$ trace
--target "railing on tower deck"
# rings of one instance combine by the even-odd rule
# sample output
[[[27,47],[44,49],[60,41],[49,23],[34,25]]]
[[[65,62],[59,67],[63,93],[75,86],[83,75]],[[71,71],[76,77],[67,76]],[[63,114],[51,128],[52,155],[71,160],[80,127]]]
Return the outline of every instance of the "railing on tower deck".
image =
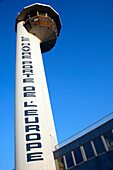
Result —
[[[74,135],[67,139],[55,146],[55,150],[56,150],[66,145],[67,144],[68,144],[82,136],[95,129],[101,125],[112,119],[113,119],[113,112],[109,114],[96,122],[84,129]]]
[[[37,25],[49,27],[55,32],[56,32],[56,36],[57,34],[57,30],[55,22],[48,16],[42,16],[38,15],[36,16],[30,17],[24,22],[28,21],[27,22],[29,21],[31,25],[31,27],[33,27]]]

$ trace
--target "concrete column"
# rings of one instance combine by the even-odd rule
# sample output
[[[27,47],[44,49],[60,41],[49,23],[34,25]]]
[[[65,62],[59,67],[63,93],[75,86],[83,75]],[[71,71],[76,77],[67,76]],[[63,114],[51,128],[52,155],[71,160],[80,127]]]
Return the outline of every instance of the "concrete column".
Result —
[[[109,150],[107,146],[106,142],[103,135],[101,135],[101,139],[103,144],[106,151],[110,151]]]
[[[95,156],[97,156],[97,154],[93,141],[91,141],[91,145]]]
[[[82,145],[80,148],[82,154],[83,160],[83,161],[87,161],[86,155],[84,149]]]
[[[17,23],[17,34],[16,57],[16,68],[15,91],[15,170],[37,170],[35,169],[43,170],[56,170],[53,154],[53,149],[56,144],[57,146],[57,139],[54,124],[50,103],[48,91],[46,81],[43,64],[42,57],[40,49],[40,40],[35,36],[27,32],[23,25],[24,21]]]

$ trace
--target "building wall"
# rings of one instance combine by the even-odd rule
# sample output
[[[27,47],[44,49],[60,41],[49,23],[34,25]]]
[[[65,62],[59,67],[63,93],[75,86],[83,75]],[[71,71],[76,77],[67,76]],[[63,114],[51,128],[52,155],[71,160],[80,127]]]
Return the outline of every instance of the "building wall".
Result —
[[[77,166],[75,166],[69,169],[72,170],[83,170],[81,169],[86,170],[112,170],[113,168],[113,150],[110,151],[105,153],[104,153],[85,162],[84,162],[81,164]]]
[[[113,168],[113,125],[113,119],[111,119],[111,120],[103,124],[97,128],[75,140],[65,146],[61,148],[60,148],[54,152],[54,158],[57,159],[57,160],[59,167],[60,170],[69,169],[73,170],[74,169],[88,169],[86,170],[95,169],[105,169],[107,170]]]

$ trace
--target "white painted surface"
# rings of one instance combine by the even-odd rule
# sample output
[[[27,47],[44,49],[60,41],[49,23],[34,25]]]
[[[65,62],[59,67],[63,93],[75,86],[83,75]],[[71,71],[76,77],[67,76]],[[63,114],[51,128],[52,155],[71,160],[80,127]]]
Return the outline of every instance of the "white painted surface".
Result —
[[[15,169],[18,170],[55,170],[56,168],[52,150],[57,143],[57,139],[54,125],[52,113],[50,103],[46,81],[43,65],[42,57],[40,49],[40,41],[38,38],[31,34],[27,32],[23,25],[23,22],[19,22],[17,25],[17,36],[16,57],[16,71],[15,92]],[[40,131],[38,132],[41,136],[41,140],[36,141],[38,140],[29,141],[31,142],[29,143],[39,142],[42,144],[42,148],[34,148],[29,151],[26,150],[26,145],[30,142],[26,140],[26,135],[29,134],[33,133],[37,133],[37,131],[35,130],[30,130],[29,132],[25,132],[25,127],[28,125],[34,125],[33,123],[29,124],[25,124],[25,119],[27,116],[25,116],[25,110],[29,110],[30,109],[37,109],[38,119],[39,117],[39,123],[37,123],[39,126]],[[26,75],[23,75],[23,68],[22,62],[25,61],[32,61],[33,71],[33,75],[29,77],[34,78],[34,83],[23,83],[23,78],[26,78]],[[31,57],[33,59],[22,59],[22,44],[21,37],[25,37],[29,38]],[[25,87],[26,86],[33,86],[35,87],[36,97],[24,97],[23,91],[23,87]],[[43,160],[33,161],[27,162],[27,154],[31,153],[35,153],[36,152],[42,152],[44,153],[40,156],[44,159]],[[29,104],[37,105],[37,107],[24,107],[24,102],[26,102]],[[28,116],[28,117],[29,121],[33,121],[35,117],[34,116]],[[29,102],[33,101],[33,103]]]

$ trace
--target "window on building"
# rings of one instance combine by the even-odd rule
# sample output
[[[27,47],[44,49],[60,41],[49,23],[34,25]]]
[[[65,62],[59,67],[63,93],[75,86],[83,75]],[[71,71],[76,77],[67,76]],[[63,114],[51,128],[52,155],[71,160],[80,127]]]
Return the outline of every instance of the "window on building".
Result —
[[[112,149],[113,147],[113,130],[111,130],[111,131],[107,133],[104,135],[103,135],[105,139],[108,149]]]
[[[63,162],[63,157],[61,157],[57,159],[59,170],[65,170],[64,161]]]
[[[83,162],[82,154],[81,153],[80,148],[77,149],[73,151],[77,165],[78,164],[80,163]]]
[[[87,159],[89,159],[93,157],[94,157],[94,153],[92,148],[91,143],[88,143],[83,146],[84,148]]]
[[[94,144],[97,154],[101,154],[101,153],[105,152],[105,150],[104,146],[100,137],[98,138],[93,141],[94,143]]]
[[[74,164],[73,160],[72,155],[73,154],[69,153],[65,155],[67,166],[67,168],[69,168],[73,166],[74,166]]]

